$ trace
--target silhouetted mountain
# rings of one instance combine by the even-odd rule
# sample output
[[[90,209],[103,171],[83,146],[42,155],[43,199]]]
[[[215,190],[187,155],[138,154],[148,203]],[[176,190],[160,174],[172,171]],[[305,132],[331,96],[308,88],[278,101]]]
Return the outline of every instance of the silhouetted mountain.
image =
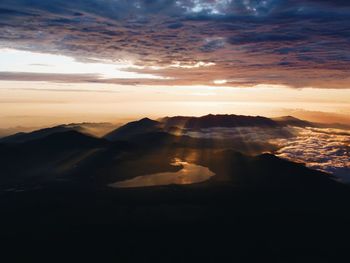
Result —
[[[185,135],[175,135],[162,131],[157,132],[152,132],[140,134],[130,137],[128,141],[136,144],[140,147],[147,147],[156,148],[165,147],[170,149],[173,148],[179,148],[210,149],[234,149],[243,153],[253,155],[264,152],[269,151],[273,151],[277,150],[276,146],[264,141],[258,142],[250,142],[248,143],[242,140],[236,139],[228,139],[206,138],[195,138]]]
[[[251,161],[249,156],[253,156],[265,152],[273,152],[277,150],[277,146],[269,143],[268,140],[250,140],[238,135],[230,137],[191,137],[187,135],[182,135],[181,125],[189,129],[216,127],[256,127],[276,130],[283,134],[285,125],[301,126],[309,123],[290,116],[279,118],[275,121],[268,118],[232,115],[208,115],[201,117],[180,117],[165,118],[160,122],[145,118],[138,121],[128,123],[108,134],[102,139],[91,137],[76,130],[86,130],[82,127],[95,127],[95,124],[86,123],[61,125],[28,133],[22,133],[5,138],[0,145],[0,172],[7,178],[15,177],[28,174],[43,177],[52,174],[59,176],[68,175],[75,175],[74,178],[87,177],[107,183],[120,177],[125,179],[138,174],[136,171],[157,171],[157,167],[164,167],[171,168],[171,159],[183,152],[180,158],[185,159],[192,155],[203,161],[203,166],[209,167],[216,161],[213,171],[218,171],[215,179],[223,175],[228,176],[234,175],[245,179],[252,178],[262,184],[269,181],[280,161],[274,161],[262,169],[256,162]],[[157,161],[151,161],[152,168],[146,167],[146,161],[138,168],[129,168],[135,171],[130,173],[122,167],[129,163],[139,159],[151,160],[150,156]],[[271,181],[276,183],[293,169],[280,167]],[[228,153],[223,154],[221,150],[231,150],[245,154],[244,158],[236,154],[232,155]],[[305,171],[298,170],[295,174],[302,175]],[[171,130],[180,135],[170,134]],[[254,167],[260,168],[253,172]],[[136,161],[135,166],[139,166]],[[307,173],[311,173],[308,168]],[[261,182],[259,178],[264,178]]]
[[[200,117],[188,117],[184,116],[166,117],[160,120],[160,122],[152,120],[148,118],[144,118],[140,120],[128,123],[114,130],[110,131],[116,125],[108,123],[75,123],[58,125],[50,128],[46,128],[27,133],[21,132],[6,137],[0,138],[0,143],[19,143],[42,138],[51,134],[73,130],[89,135],[100,136],[109,131],[104,137],[109,140],[123,140],[131,138],[135,135],[152,132],[164,131],[181,136],[183,128],[190,129],[195,129],[217,127],[223,127],[227,128],[242,127],[276,128],[290,125],[291,126],[308,127],[306,126],[317,127],[330,127],[326,125],[317,125],[313,123],[295,118],[291,116],[287,116],[271,119],[264,117],[257,116],[227,115],[208,115]]]
[[[214,115],[210,114],[205,116],[199,117],[186,117],[180,116],[163,118],[161,121],[164,123],[165,127],[169,127],[174,126],[182,128],[193,129],[207,128],[216,127],[275,127],[279,126],[277,122],[265,117],[255,116],[231,115]]]
[[[281,125],[284,126],[289,126],[306,127],[313,127],[316,125],[313,123],[308,121],[302,120],[299,119],[292,116],[284,116],[275,118],[272,119]]]
[[[237,186],[242,187],[272,188],[281,189],[287,188],[296,190],[307,189],[317,189],[331,187],[336,187],[340,184],[331,179],[335,179],[330,175],[317,171],[308,168],[302,164],[295,163],[281,159],[272,154],[263,154],[255,156],[248,156],[232,150],[226,150],[224,151],[218,151],[215,155],[208,157],[204,157],[200,162],[207,165],[211,170],[215,171],[218,176],[211,179],[215,181],[229,181]]]
[[[48,128],[41,129],[26,133],[24,132],[20,132],[6,137],[0,138],[0,143],[20,143],[38,139],[43,138],[49,135],[56,133],[71,131],[77,131],[88,135],[99,136],[104,135],[108,131],[109,131],[115,127],[115,125],[108,123],[72,123],[70,124],[64,124]]]
[[[211,169],[217,175],[211,180],[219,181],[223,178],[231,178],[227,181],[237,184],[261,187],[286,185],[301,187],[307,182],[314,180],[318,183],[318,179],[310,179],[307,175],[312,174],[324,177],[322,173],[311,170],[298,164],[292,164],[271,155],[264,155],[252,157],[236,152],[237,150],[251,154],[274,147],[263,142],[247,145],[241,142],[226,140],[219,140],[192,138],[188,136],[177,136],[164,132],[155,132],[141,133],[130,136],[127,143],[115,143],[85,135],[75,131],[67,131],[52,134],[40,139],[33,140],[23,143],[0,145],[0,165],[3,169],[2,174],[19,175],[28,174],[51,178],[50,174],[58,175],[71,174],[65,179],[81,178],[93,178],[98,181],[106,183],[120,179],[140,175],[147,171],[155,172],[164,167],[170,168],[171,159],[177,157],[185,160],[191,156],[197,156],[195,161]],[[154,124],[158,123],[150,120],[142,120],[137,126],[141,123]],[[223,149],[235,149],[236,151]],[[295,184],[300,181],[300,185]]]
[[[66,147],[73,148],[77,148],[81,147],[86,148],[95,147],[103,145],[108,142],[103,139],[96,138],[86,135],[74,130],[70,130],[54,133],[47,136],[43,138],[29,141],[22,144],[24,146],[46,147],[50,148],[55,147],[60,147],[64,148]]]
[[[119,125],[114,124],[106,122],[97,123],[83,122],[81,123],[73,123],[62,125],[68,128],[70,128],[74,130],[78,131],[82,133],[99,137],[101,137],[105,135],[118,127]]]
[[[214,127],[242,127],[249,126],[265,128],[273,128],[288,125],[307,125],[307,122],[289,116],[277,119],[277,121],[262,117],[256,117],[232,115],[209,115],[201,117],[179,117],[165,118],[160,122],[145,118],[138,121],[128,123],[106,135],[103,139],[92,137],[77,131],[91,124],[68,124],[40,130],[29,133],[23,133],[8,137],[0,147],[0,167],[4,167],[2,172],[13,175],[30,174],[42,175],[53,173],[57,175],[70,174],[89,176],[97,180],[106,182],[112,178],[117,179],[119,168],[132,160],[145,158],[149,155],[158,160],[156,165],[151,169],[156,171],[158,167],[169,167],[172,158],[180,152],[184,152],[181,158],[186,159],[191,151],[203,161],[203,165],[208,167],[216,161],[217,165],[213,169],[218,171],[216,178],[220,178],[222,174],[240,176],[244,174],[243,178],[256,178],[252,181],[259,181],[258,178],[264,178],[260,183],[266,183],[280,161],[272,162],[263,169],[257,163],[248,160],[252,157],[235,154],[231,155],[227,151],[224,155],[222,150],[234,150],[252,156],[264,152],[274,152],[278,148],[266,141],[249,141],[242,139],[238,136],[234,138],[195,138],[185,135],[177,136],[164,131],[182,131],[177,125],[192,129]],[[277,170],[276,178],[271,181],[277,182],[283,177],[277,174],[287,175],[291,169]],[[129,173],[122,169],[123,178],[128,178]],[[141,172],[149,169],[142,165]],[[305,171],[297,171],[298,176]],[[260,168],[253,172],[254,167]],[[247,175],[254,173],[253,177]],[[222,154],[225,159],[220,159]]]
[[[88,156],[97,149],[105,147],[108,143],[106,140],[92,137],[73,130],[70,131],[60,132],[48,135],[43,138],[32,140],[22,143],[4,144],[0,144],[0,161],[1,173],[3,176],[1,179],[9,180],[19,178],[24,178],[28,175],[39,176],[44,179],[48,179],[57,174],[64,173],[64,170],[70,169],[76,162]]]
[[[38,128],[22,126],[17,126],[13,127],[5,128],[0,128],[0,139],[8,136],[13,135],[17,133],[19,133],[30,132],[38,129]]]
[[[198,117],[180,116],[175,116],[173,117],[165,117],[160,119],[159,121],[165,125],[165,127],[177,127],[181,129],[185,127],[186,123],[190,120]]]
[[[259,148],[258,153],[267,145],[257,145],[234,141],[193,138],[186,136],[176,136],[159,130],[159,123],[146,119],[138,122],[127,125],[120,132],[125,141],[110,141],[89,136],[73,130],[56,132],[37,139],[21,143],[0,143],[0,199],[2,244],[16,244],[13,254],[17,256],[18,242],[22,242],[29,252],[38,247],[38,239],[49,246],[56,243],[57,247],[70,242],[74,251],[78,246],[84,254],[88,244],[94,251],[97,243],[110,251],[118,251],[118,258],[128,259],[135,254],[133,262],[142,262],[157,243],[163,261],[181,242],[181,247],[185,244],[189,251],[213,251],[214,262],[222,252],[236,260],[237,251],[232,257],[232,248],[246,242],[248,248],[241,253],[244,260],[252,251],[252,238],[262,253],[270,246],[279,251],[303,241],[303,250],[318,241],[324,252],[333,247],[332,254],[343,243],[342,251],[346,251],[347,242],[339,242],[337,238],[330,238],[328,243],[321,239],[327,233],[333,233],[336,226],[342,234],[350,219],[348,204],[350,193],[349,187],[336,181],[327,174],[310,169],[303,165],[283,160],[271,154],[254,155],[253,147]],[[200,183],[184,185],[168,185],[122,189],[110,187],[113,183],[156,174],[173,174],[185,169],[182,178],[186,184],[188,170],[182,166],[171,165],[175,158],[209,170],[215,175]],[[315,227],[310,238],[304,241],[301,235],[310,231],[310,227]],[[236,150],[246,151],[249,155],[241,153]],[[253,262],[261,260],[260,255]],[[189,233],[194,234],[188,241]]]
[[[52,128],[46,128],[27,133],[22,132],[11,135],[0,139],[0,143],[20,143],[38,139],[43,138],[51,134],[62,132],[64,132],[72,130],[72,128],[68,128],[63,125],[59,125],[61,126],[50,127]]]
[[[144,133],[157,131],[161,130],[159,122],[152,120],[148,118],[144,118],[138,121],[130,122],[120,127],[104,136],[104,138],[105,138],[112,141],[117,140],[126,139],[136,135]]]

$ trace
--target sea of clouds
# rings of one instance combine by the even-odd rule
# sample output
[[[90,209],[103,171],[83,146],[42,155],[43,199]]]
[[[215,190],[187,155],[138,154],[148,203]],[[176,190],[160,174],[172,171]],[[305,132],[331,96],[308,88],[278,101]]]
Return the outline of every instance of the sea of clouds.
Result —
[[[212,128],[193,130],[183,130],[183,135],[199,138],[216,139],[223,139],[240,140],[247,143],[266,142],[277,146],[278,150],[273,153],[281,158],[300,163],[304,163],[307,167],[325,172],[334,175],[341,181],[350,183],[350,130],[346,130],[329,128],[320,128],[308,127],[304,128],[298,127],[267,128],[263,127],[240,127],[230,128],[217,127]]]
[[[297,136],[287,139],[280,139],[275,141],[281,147],[277,153],[279,157],[294,161],[305,163],[306,166],[310,168],[320,170],[334,175],[344,182],[350,182],[350,132],[345,130],[321,128],[312,128],[296,128],[298,132]]]

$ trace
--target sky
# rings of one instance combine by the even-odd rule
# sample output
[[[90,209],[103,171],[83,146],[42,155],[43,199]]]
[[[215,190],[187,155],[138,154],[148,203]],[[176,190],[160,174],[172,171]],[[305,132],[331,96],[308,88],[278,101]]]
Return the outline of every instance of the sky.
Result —
[[[146,116],[153,118],[177,115],[201,115],[216,113],[274,116],[290,115],[318,122],[336,122],[350,124],[350,2],[342,0],[329,1],[321,0],[298,1],[294,0],[186,0],[150,0],[146,1],[108,0],[69,1],[65,0],[1,0],[0,8],[0,128],[19,126],[42,126],[62,123],[87,121],[94,122],[104,121],[121,122]]]

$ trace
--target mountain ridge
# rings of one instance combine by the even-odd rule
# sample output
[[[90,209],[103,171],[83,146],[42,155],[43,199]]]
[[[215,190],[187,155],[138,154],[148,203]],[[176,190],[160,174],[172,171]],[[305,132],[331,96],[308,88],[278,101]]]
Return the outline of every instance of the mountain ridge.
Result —
[[[152,132],[155,131],[160,128],[161,123],[157,121],[150,119],[146,117],[139,120],[127,123],[105,135],[104,138],[112,141],[115,140],[126,139],[138,134],[145,133],[152,131]]]

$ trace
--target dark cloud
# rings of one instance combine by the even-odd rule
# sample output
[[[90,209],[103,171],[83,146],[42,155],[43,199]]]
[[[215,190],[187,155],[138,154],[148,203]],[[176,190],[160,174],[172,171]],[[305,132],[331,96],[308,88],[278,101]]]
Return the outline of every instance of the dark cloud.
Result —
[[[229,38],[228,42],[233,45],[248,44],[252,43],[253,44],[257,43],[278,42],[278,43],[285,42],[294,42],[307,39],[306,38],[306,36],[300,35],[293,35],[266,33],[261,33],[263,34],[258,34],[254,35],[250,34],[241,35],[237,35]]]
[[[3,8],[0,8],[0,15],[5,16],[36,16],[33,14],[28,13],[15,10]]]
[[[158,66],[156,74],[173,78],[173,81],[153,80],[154,84],[169,82],[173,84],[212,83],[216,79],[226,79],[229,85],[237,84],[237,79],[247,79],[242,85],[269,84],[282,84],[295,87],[314,86],[329,88],[349,88],[350,48],[350,5],[348,1],[334,1],[310,0],[306,1],[286,0],[231,0],[214,1],[155,0],[142,1],[112,0],[71,1],[63,0],[1,0],[0,5],[0,46],[72,56],[79,60],[98,58],[113,60],[130,60],[145,67],[141,72],[155,73],[151,66]],[[200,61],[213,64],[209,68],[170,68],[173,63],[195,63]]]
[[[99,75],[89,74],[66,74],[44,73],[36,73],[16,72],[0,72],[0,80],[11,81],[37,81],[54,82],[71,83],[78,82],[76,83],[83,82],[93,82],[99,79]]]
[[[182,23],[171,23],[173,24],[169,24],[168,27],[170,29],[178,29],[184,26],[183,25]]]

